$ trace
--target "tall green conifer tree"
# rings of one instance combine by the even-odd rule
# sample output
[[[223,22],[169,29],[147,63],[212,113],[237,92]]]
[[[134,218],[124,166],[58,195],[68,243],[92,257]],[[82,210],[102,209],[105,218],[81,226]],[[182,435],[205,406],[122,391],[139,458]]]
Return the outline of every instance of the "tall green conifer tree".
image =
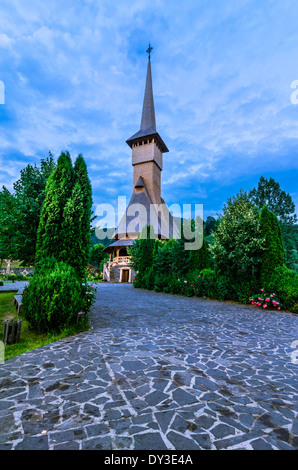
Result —
[[[281,229],[276,215],[268,209],[267,205],[264,205],[260,214],[260,228],[262,236],[265,238],[265,249],[262,255],[261,271],[260,276],[261,281],[264,286],[268,283],[276,267],[285,266],[286,259],[285,258],[285,251],[283,243]]]
[[[71,196],[74,183],[74,173],[69,152],[62,152],[58,159],[57,166],[55,170],[50,175],[47,182],[45,192],[45,198],[43,204],[37,236],[36,262],[45,258],[54,256],[57,260],[61,260],[61,252],[64,259],[63,253],[65,248],[65,235],[62,229],[64,210],[68,200]]]

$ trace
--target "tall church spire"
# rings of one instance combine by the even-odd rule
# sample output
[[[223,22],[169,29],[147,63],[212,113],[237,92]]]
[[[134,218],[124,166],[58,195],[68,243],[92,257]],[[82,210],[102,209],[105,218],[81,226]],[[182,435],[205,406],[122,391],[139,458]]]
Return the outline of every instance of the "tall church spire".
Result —
[[[146,52],[149,54],[148,60],[146,82],[144,97],[140,130],[126,141],[129,146],[131,147],[141,139],[153,137],[158,144],[162,153],[164,153],[169,151],[156,129],[155,111],[154,104],[153,89],[152,82],[151,65],[150,54],[153,48],[152,48],[149,43],[149,47]]]
[[[146,82],[142,114],[141,125],[140,129],[144,131],[145,130],[156,131],[155,111],[154,106],[153,90],[152,83],[151,66],[150,57],[148,62]]]

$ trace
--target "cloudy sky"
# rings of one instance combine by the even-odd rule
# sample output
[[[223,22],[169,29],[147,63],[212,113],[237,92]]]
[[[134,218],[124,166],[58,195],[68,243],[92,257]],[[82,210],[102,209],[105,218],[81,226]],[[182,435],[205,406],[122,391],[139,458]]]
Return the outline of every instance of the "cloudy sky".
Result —
[[[116,203],[118,195],[130,197],[132,180],[131,151],[124,141],[139,130],[147,64],[146,50],[150,41],[154,48],[152,55],[152,69],[157,125],[158,131],[170,150],[164,157],[164,170],[162,176],[162,194],[167,203],[199,203],[204,205],[204,217],[220,212],[226,199],[241,190],[255,187],[261,175],[275,178],[292,197],[298,207],[298,105],[291,104],[291,83],[298,78],[298,3],[294,0],[151,0],[54,0],[43,2],[35,0],[0,0],[0,79],[5,85],[5,104],[0,104],[0,184],[11,188],[21,169],[28,163],[37,163],[51,151],[57,157],[62,150],[69,150],[73,158],[83,152],[92,182],[94,203]]]

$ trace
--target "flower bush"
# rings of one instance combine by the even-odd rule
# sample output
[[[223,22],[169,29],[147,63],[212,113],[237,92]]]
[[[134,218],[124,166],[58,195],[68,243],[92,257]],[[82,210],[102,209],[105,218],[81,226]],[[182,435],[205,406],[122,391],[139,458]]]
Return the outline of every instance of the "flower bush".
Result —
[[[285,309],[291,310],[293,312],[298,313],[298,274],[293,270],[289,269],[285,267],[277,267],[273,272],[268,285],[268,290],[275,292],[280,299]]]
[[[249,300],[251,304],[262,308],[270,310],[274,309],[281,310],[283,307],[281,303],[276,295],[276,293],[265,293],[263,288],[260,293],[252,296]]]

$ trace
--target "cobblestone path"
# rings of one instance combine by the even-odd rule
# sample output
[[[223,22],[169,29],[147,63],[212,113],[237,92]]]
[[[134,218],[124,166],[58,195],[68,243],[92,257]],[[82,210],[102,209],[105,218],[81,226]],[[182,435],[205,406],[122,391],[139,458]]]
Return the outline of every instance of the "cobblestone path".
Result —
[[[174,296],[135,289],[130,285],[100,284],[91,317],[93,330],[65,339],[10,360],[0,367],[0,449],[145,449],[149,450],[236,449],[298,449],[297,365],[291,362],[292,342],[298,339],[298,316],[290,313],[264,311],[241,305]]]

